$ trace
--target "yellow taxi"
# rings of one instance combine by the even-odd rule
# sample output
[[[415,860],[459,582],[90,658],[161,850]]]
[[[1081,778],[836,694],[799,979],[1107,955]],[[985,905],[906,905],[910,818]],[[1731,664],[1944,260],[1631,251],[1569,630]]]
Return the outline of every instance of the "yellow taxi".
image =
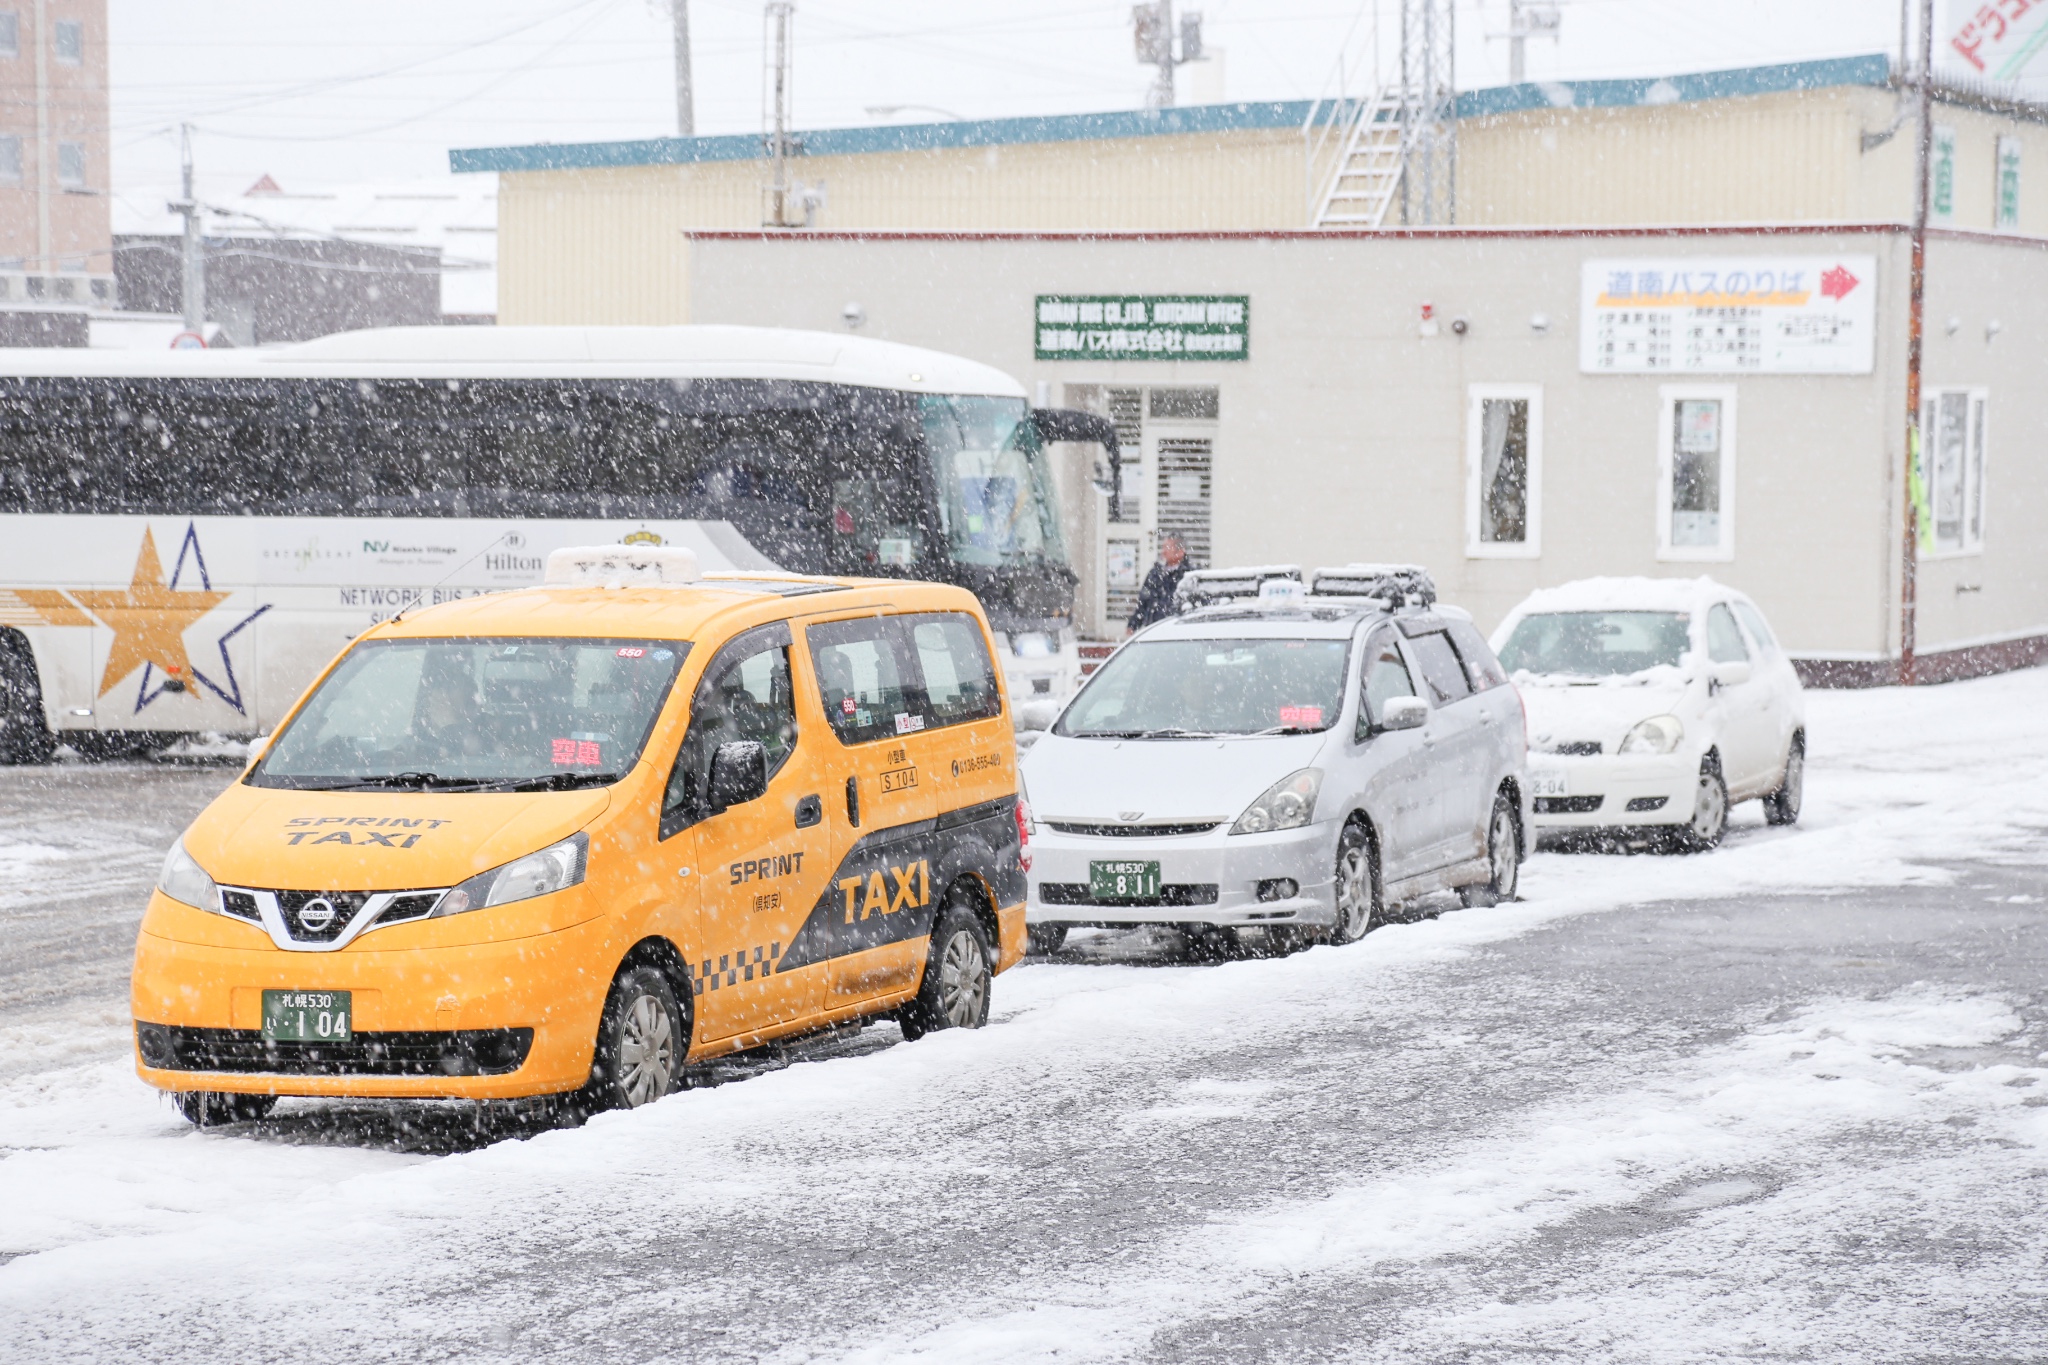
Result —
[[[894,1015],[907,1036],[986,1022],[992,976],[1023,957],[1027,816],[1019,804],[1013,735],[986,622],[971,593],[935,584],[696,572],[687,550],[617,546],[555,552],[541,588],[450,602],[373,627],[327,668],[237,780],[202,813],[170,852],[140,929],[131,987],[138,1071],[196,1124],[262,1117],[281,1095],[500,1098],[568,1094],[588,1108],[640,1106],[680,1086],[684,1063],[868,1016]]]

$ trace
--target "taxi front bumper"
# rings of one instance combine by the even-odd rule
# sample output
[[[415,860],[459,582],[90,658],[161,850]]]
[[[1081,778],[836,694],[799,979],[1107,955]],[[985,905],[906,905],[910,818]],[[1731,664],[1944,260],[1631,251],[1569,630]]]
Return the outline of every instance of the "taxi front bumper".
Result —
[[[1097,927],[1148,924],[1199,924],[1241,926],[1296,923],[1326,926],[1335,924],[1334,877],[1337,823],[1325,822],[1273,833],[1229,835],[1227,821],[1202,834],[1165,836],[1088,835],[1059,832],[1041,819],[1032,838],[1033,865],[1027,914],[1029,923]],[[1160,863],[1161,895],[1141,901],[1099,899],[1090,893],[1090,863],[1100,861]]]
[[[356,945],[333,954],[280,952],[252,925],[247,946],[185,941],[145,931],[138,938],[131,991],[138,1075],[157,1089],[309,1096],[510,1098],[575,1090],[586,1083],[606,989],[609,924],[602,917],[553,932],[487,943],[375,950]],[[349,991],[351,998],[350,1038],[320,1043],[268,1043],[261,1036],[264,990]]]

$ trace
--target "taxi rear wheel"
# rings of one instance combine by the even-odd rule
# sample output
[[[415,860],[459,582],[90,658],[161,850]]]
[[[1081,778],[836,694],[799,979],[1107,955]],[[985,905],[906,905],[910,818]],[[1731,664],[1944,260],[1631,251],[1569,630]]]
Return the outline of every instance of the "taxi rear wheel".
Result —
[[[983,923],[968,900],[969,892],[956,892],[942,911],[932,936],[925,971],[917,996],[899,1012],[898,1021],[906,1039],[915,1040],[930,1032],[947,1028],[981,1028],[987,1021],[991,991],[993,957]]]
[[[1520,854],[1520,835],[1511,798],[1505,791],[1497,794],[1489,822],[1487,843],[1488,881],[1460,888],[1460,901],[1467,907],[1489,906],[1515,900],[1518,889]]]
[[[1346,825],[1340,836],[1333,885],[1336,918],[1329,934],[1329,941],[1339,945],[1355,942],[1364,937],[1380,918],[1373,851],[1366,826],[1355,820]]]
[[[198,1091],[184,1091],[173,1094],[173,1102],[178,1112],[188,1122],[200,1128],[231,1123],[256,1121],[268,1116],[277,1103],[277,1096],[269,1095]]]
[[[587,1100],[594,1109],[629,1109],[648,1104],[678,1089],[689,1036],[674,993],[665,975],[650,966],[633,966],[622,971],[616,979],[602,1017]]]
[[[1070,927],[1064,924],[1043,924],[1027,926],[1028,949],[1039,955],[1050,955],[1058,952],[1064,944]]]

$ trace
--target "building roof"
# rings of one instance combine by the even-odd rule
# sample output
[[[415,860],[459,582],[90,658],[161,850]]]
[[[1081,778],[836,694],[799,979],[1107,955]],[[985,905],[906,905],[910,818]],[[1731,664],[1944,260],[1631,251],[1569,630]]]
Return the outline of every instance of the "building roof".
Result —
[[[804,156],[830,156],[1296,128],[1310,115],[1311,101],[1265,101],[1051,116],[815,130],[794,134]],[[1563,82],[1531,82],[1462,93],[1457,100],[1458,116],[1467,119],[1535,109],[1655,106],[1844,86],[1883,86],[1890,78],[1889,58],[1870,55],[1650,78]],[[761,135],[741,135],[459,149],[449,153],[453,172],[522,172],[683,164],[756,159],[766,155]]]

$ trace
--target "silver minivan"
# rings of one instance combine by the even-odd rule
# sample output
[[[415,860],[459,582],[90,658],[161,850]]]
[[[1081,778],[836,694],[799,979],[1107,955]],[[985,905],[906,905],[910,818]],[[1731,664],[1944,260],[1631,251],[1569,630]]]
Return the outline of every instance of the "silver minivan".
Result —
[[[1142,631],[1112,654],[1019,763],[1033,823],[1028,926],[1039,951],[1057,949],[1070,928],[1166,924],[1184,928],[1198,945],[1221,950],[1251,927],[1282,948],[1359,939],[1393,904],[1452,888],[1470,905],[1514,898],[1529,825],[1523,707],[1494,654],[1464,612],[1436,605],[1426,572],[1407,566],[1354,566],[1302,576],[1284,567],[1191,573],[1180,588],[1182,614]]]

